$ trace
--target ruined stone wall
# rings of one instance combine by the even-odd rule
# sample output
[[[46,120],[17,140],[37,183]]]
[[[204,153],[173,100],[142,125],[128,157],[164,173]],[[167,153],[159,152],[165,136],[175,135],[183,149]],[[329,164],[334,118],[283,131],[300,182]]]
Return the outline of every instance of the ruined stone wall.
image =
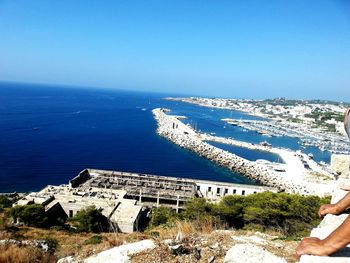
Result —
[[[81,184],[85,182],[91,178],[91,177],[88,170],[86,169],[81,172],[80,172],[78,176],[77,176],[71,180],[69,182],[70,187],[77,187]]]

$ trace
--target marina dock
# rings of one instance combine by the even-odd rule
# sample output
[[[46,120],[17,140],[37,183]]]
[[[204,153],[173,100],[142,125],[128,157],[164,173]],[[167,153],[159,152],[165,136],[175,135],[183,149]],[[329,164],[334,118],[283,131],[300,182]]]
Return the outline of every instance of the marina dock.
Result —
[[[333,179],[332,175],[322,169],[317,163],[310,160],[300,153],[298,154],[294,152],[283,149],[251,144],[232,140],[224,138],[220,138],[210,135],[197,133],[193,128],[181,122],[177,117],[168,114],[169,110],[159,108],[153,110],[154,117],[157,121],[158,125],[157,133],[181,147],[192,151],[205,158],[210,160],[219,165],[227,168],[234,172],[245,176],[266,186],[275,188],[279,191],[283,191],[308,195],[311,194],[323,196],[329,194],[332,190],[330,186]],[[232,153],[213,146],[206,142],[211,140],[224,143],[228,142],[238,146],[247,148],[272,152],[280,155],[286,164],[281,169],[281,164],[277,164],[268,162],[250,161],[240,157]],[[312,176],[312,172],[317,173],[322,173],[324,177],[321,179],[316,176]],[[310,163],[307,167],[304,163]]]

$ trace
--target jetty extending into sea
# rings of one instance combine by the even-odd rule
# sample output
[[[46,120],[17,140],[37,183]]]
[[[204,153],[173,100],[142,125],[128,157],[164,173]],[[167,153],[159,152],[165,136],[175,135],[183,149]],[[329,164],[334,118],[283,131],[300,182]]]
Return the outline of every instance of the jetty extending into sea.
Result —
[[[282,191],[307,195],[311,194],[322,196],[330,194],[333,188],[334,180],[334,175],[308,157],[307,155],[280,148],[275,148],[270,146],[256,145],[229,139],[196,132],[191,126],[184,124],[181,120],[183,116],[180,117],[168,114],[170,110],[162,108],[157,108],[152,111],[158,124],[157,133],[181,147],[194,152],[201,156],[210,160],[217,164],[227,168],[234,172],[245,176],[266,186],[272,187]],[[279,154],[286,164],[280,164],[262,161],[250,161],[232,153],[211,145],[207,141],[213,141],[235,145],[237,146]]]

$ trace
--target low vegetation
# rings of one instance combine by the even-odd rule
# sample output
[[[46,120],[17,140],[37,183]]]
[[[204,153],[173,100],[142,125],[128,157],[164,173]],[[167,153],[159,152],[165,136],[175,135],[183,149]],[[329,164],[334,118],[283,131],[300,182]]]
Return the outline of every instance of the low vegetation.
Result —
[[[319,206],[323,203],[329,203],[329,199],[312,196],[304,196],[279,193],[264,192],[246,196],[233,195],[224,197],[220,202],[214,203],[208,201],[203,198],[195,198],[186,203],[184,209],[178,214],[173,210],[163,207],[153,209],[147,230],[143,233],[124,234],[120,233],[108,233],[109,226],[105,217],[94,207],[89,207],[80,211],[63,225],[52,225],[50,219],[46,218],[42,206],[32,204],[18,207],[8,207],[4,208],[5,213],[0,213],[0,219],[6,223],[0,230],[0,239],[31,240],[44,240],[50,249],[46,252],[30,246],[6,245],[0,245],[0,262],[54,262],[59,258],[69,255],[77,255],[85,257],[111,247],[148,238],[153,238],[159,241],[170,238],[174,238],[179,231],[191,240],[195,238],[199,239],[204,236],[212,235],[216,229],[234,229],[236,233],[253,233],[257,230],[269,233],[286,240],[297,240],[303,236],[308,235],[309,231],[319,223],[317,212]],[[12,217],[16,218],[27,226],[12,225]]]
[[[193,199],[186,204],[184,210],[178,214],[172,214],[169,209],[162,207],[153,210],[149,228],[159,225],[165,226],[170,225],[177,220],[185,220],[201,222],[207,222],[209,218],[216,228],[253,229],[263,231],[270,230],[277,231],[285,236],[304,236],[308,234],[310,230],[318,224],[320,220],[317,214],[318,207],[323,203],[329,203],[329,198],[321,198],[314,196],[305,196],[282,193],[263,192],[247,196],[241,196],[233,195],[224,197],[218,204],[210,203],[203,198],[197,198]]]
[[[0,245],[0,262],[13,263],[30,263],[34,262],[49,263],[57,262],[57,260],[54,256],[49,253],[46,253],[37,248],[22,246],[20,247],[16,245]]]
[[[109,225],[106,217],[102,215],[101,211],[96,209],[94,206],[92,206],[85,209],[83,209],[77,212],[77,213],[73,218],[69,219],[69,221],[78,232],[90,232],[97,233],[104,232],[109,230]]]
[[[13,218],[15,222],[20,221],[24,223],[24,224],[28,226],[39,227],[46,227],[49,225],[48,218],[47,218],[45,213],[45,209],[42,205],[38,204],[28,204],[30,205],[19,206],[21,205],[15,206],[13,207],[8,210],[8,215]]]
[[[4,211],[5,207],[6,208],[12,207],[12,205],[14,202],[14,200],[5,195],[0,195],[0,212]]]
[[[84,242],[84,244],[89,245],[94,245],[99,244],[101,243],[103,238],[102,237],[101,235],[95,235],[91,237]]]

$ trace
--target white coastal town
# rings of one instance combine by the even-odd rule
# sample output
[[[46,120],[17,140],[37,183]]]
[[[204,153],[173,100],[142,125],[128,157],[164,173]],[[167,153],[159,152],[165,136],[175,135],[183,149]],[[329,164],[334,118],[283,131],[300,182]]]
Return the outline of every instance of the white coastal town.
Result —
[[[251,130],[269,137],[274,137],[285,136],[299,138],[302,147],[309,146],[313,146],[317,147],[322,151],[327,151],[338,154],[350,154],[350,149],[346,137],[343,121],[343,116],[349,104],[326,101],[314,100],[310,101],[306,100],[287,100],[282,98],[263,100],[232,99],[191,97],[185,98],[172,98],[168,97],[167,100],[184,102],[206,107],[241,111],[253,116],[262,117],[258,120],[254,120],[226,118],[221,120],[231,125],[236,125],[246,130]]]

